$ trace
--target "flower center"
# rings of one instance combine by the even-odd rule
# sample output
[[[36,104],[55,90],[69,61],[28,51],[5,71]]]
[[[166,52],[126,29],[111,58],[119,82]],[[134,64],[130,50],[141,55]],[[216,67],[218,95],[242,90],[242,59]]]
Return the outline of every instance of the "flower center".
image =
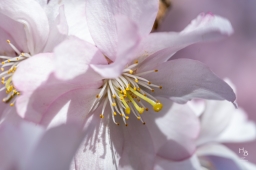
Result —
[[[147,92],[146,93],[146,89],[151,90],[149,91],[154,92],[153,88],[157,88],[162,89],[162,86],[157,85],[153,84],[142,76],[151,73],[158,72],[158,70],[153,70],[140,73],[136,74],[136,69],[138,65],[138,61],[137,61],[125,69],[122,74],[118,78],[112,79],[108,79],[104,80],[104,83],[99,94],[97,95],[92,107],[91,107],[90,111],[94,111],[99,105],[99,104],[103,102],[103,106],[102,111],[99,118],[104,118],[104,114],[107,103],[109,103],[111,110],[113,122],[117,125],[120,125],[115,120],[115,115],[120,115],[125,125],[128,126],[126,122],[129,118],[131,111],[137,118],[139,120],[144,124],[145,124],[141,116],[141,115],[145,110],[148,111],[148,108],[146,108],[142,101],[149,103],[154,111],[158,112],[162,109],[163,105],[153,96]]]
[[[0,73],[1,81],[4,86],[0,89],[0,91],[4,91],[5,90],[7,95],[2,101],[6,103],[12,102],[10,104],[10,106],[14,106],[15,101],[15,97],[20,94],[15,88],[12,81],[12,77],[17,68],[21,61],[22,61],[30,57],[31,56],[27,53],[23,53],[18,50],[10,41],[11,40],[7,40],[7,42],[15,52],[17,56],[16,57],[4,56],[0,56],[0,59],[4,60],[1,62],[2,66],[1,69],[2,73]]]

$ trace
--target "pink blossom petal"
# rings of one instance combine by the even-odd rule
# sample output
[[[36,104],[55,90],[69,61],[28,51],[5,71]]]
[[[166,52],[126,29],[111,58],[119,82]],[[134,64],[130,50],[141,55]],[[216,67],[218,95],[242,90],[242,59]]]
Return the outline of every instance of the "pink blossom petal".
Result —
[[[188,59],[175,59],[177,60],[172,60],[162,64],[154,69],[159,69],[157,73],[153,72],[153,73],[143,76],[154,84],[160,85],[164,88],[161,89],[155,88],[155,94],[159,96],[163,96],[169,98],[174,101],[180,103],[184,103],[194,98],[199,98],[221,100],[227,100],[233,102],[235,101],[236,97],[233,91],[225,82],[220,79],[205,66],[200,62],[194,60]]]
[[[100,108],[87,119],[85,126],[84,131],[86,135],[82,144],[73,162],[72,169],[79,170],[85,170],[90,169],[94,170],[101,169],[116,169],[114,168],[122,169],[118,165],[122,153],[122,149],[124,142],[122,131],[123,127],[115,125],[110,119],[112,119],[107,116],[101,120],[99,116],[101,113],[101,108]]]
[[[55,66],[55,74],[59,79],[64,80],[69,80],[74,78],[80,75],[83,77],[84,81],[92,81],[98,79],[99,80],[102,78],[90,68],[89,64],[98,64],[107,65],[107,61],[105,58],[97,48],[91,44],[84,41],[75,37],[70,37],[69,39],[63,42],[57,47],[56,47],[54,51],[54,55],[55,55],[53,59]]]
[[[49,29],[48,21],[44,11],[43,10],[39,4],[33,0],[22,1],[18,0],[13,0],[11,1],[7,0],[4,0],[0,1],[0,11],[4,14],[22,24],[23,24],[24,30],[25,30],[28,47],[29,50],[32,55],[42,50],[47,40]]]
[[[238,170],[242,170],[244,169],[243,162],[236,154],[225,146],[224,145],[214,144],[206,144],[208,145],[203,145],[197,149],[197,155],[200,157],[206,157],[206,160],[210,161],[212,165],[213,166],[217,169],[227,169]]]
[[[107,78],[117,78],[121,74],[123,70],[131,61],[136,59],[137,57],[137,53],[139,48],[140,38],[137,25],[128,18],[124,16],[116,16],[117,29],[118,33],[118,39],[117,52],[116,59],[109,65],[91,65],[94,70],[99,73],[102,77]]]
[[[195,43],[216,40],[229,36],[233,33],[233,29],[230,23],[227,19],[221,17],[208,14],[201,14],[188,25],[184,30],[179,33],[174,32],[160,33],[153,33],[143,40],[142,45],[143,43],[142,57],[143,54],[150,55],[145,62],[146,62],[149,67],[150,65],[155,66],[162,63],[166,61],[178,51],[187,46]],[[158,54],[151,55],[156,52]]]
[[[217,139],[217,141],[222,142],[244,142],[251,141],[256,139],[256,127],[255,122],[251,121],[248,120],[248,117],[245,112],[241,109],[236,109],[234,107],[232,113],[234,114],[229,118],[231,119],[228,126],[225,129],[219,136]]]
[[[159,98],[159,102],[163,103],[163,107],[162,111],[158,113],[154,112],[150,112],[149,115],[142,116],[146,124],[147,129],[151,136],[151,140],[153,141],[155,149],[157,155],[165,159],[179,161],[185,159],[189,157],[194,153],[195,149],[195,140],[199,133],[199,123],[197,118],[194,113],[190,109],[190,108],[186,106],[173,103],[169,100],[164,98]]]
[[[2,54],[6,54],[12,56],[14,55],[14,51],[13,50],[7,42],[6,40],[10,40],[15,46],[16,47],[20,50],[22,49],[22,51],[27,52],[28,50],[27,44],[25,30],[24,32],[24,27],[21,23],[17,22],[16,21],[1,13],[0,14],[0,35],[1,33],[0,39],[1,47],[0,47]],[[13,55],[11,55],[12,53]]]
[[[69,124],[67,125],[62,125],[55,128],[49,129],[51,130],[46,131],[40,140],[35,147],[29,158],[30,158],[27,163],[23,170],[46,170],[44,169],[51,170],[68,170],[70,166],[72,160],[83,138],[84,134],[78,128],[76,125]]]
[[[158,8],[159,2],[156,0],[143,0],[133,1],[127,0],[124,0],[120,1],[116,1],[119,2],[119,13],[128,17],[132,20],[137,24],[139,28],[139,32],[142,37],[147,36],[150,32],[153,26],[158,10],[159,6]]]
[[[29,120],[39,123],[41,120],[43,115],[51,104],[63,94],[71,90],[79,88],[91,87],[98,88],[103,82],[98,82],[90,81],[92,82],[84,81],[86,82],[81,81],[80,77],[69,81],[63,81],[56,78],[52,73],[54,67],[52,62],[53,58],[52,54],[39,54],[28,59],[20,64],[18,68],[13,77],[13,81],[16,88],[20,91],[22,95],[17,98],[16,104],[17,110],[20,116]],[[40,102],[37,101],[40,99]]]
[[[200,135],[198,141],[198,145],[213,141],[215,141],[222,132],[228,127],[232,117],[236,109],[232,103],[224,101],[207,101],[206,104],[206,108],[201,118],[201,130]]]
[[[165,170],[169,169],[174,170],[200,170],[202,169],[198,159],[195,155],[190,158],[183,161],[179,161],[175,162],[176,161],[171,161],[164,159],[160,157],[157,158],[155,162],[154,170]]]
[[[50,30],[46,46],[44,48],[44,52],[52,52],[55,47],[61,42],[67,38],[68,34],[68,27],[65,14],[64,7],[65,6],[61,6],[58,10],[59,14],[50,26]]]
[[[32,149],[35,145],[35,144],[43,133],[43,129],[40,127],[27,123],[19,123],[18,125],[14,125],[8,121],[5,122],[0,124],[0,135],[1,139],[0,146],[0,169],[14,169],[12,168],[18,169],[25,164]]]
[[[95,44],[102,52],[105,55],[113,61],[115,60],[116,56],[116,51],[118,43],[118,36],[116,22],[114,17],[118,8],[118,1],[109,1],[101,0],[95,1],[87,0],[85,6],[86,16],[90,33],[91,33],[92,39],[94,40]]]
[[[51,104],[50,101],[45,109],[46,110],[41,111],[42,115],[42,117],[40,121],[40,124],[51,127],[59,125],[65,123],[73,122],[78,126],[83,126],[86,118],[88,117],[89,112],[96,97],[100,90],[96,86],[94,87],[80,88],[71,90],[64,93],[57,97],[58,98],[51,99]],[[41,92],[36,92],[35,91],[34,96],[39,96]],[[36,112],[40,112],[39,108]],[[31,106],[34,103],[32,102]]]
[[[71,2],[70,0],[63,0],[61,1],[50,1],[45,8],[47,14],[50,21],[51,22],[55,22],[51,20],[56,17],[58,14],[57,10],[58,11],[61,6],[63,6],[64,10],[64,11],[69,28],[69,35],[73,35],[88,42],[92,44],[94,44],[94,42],[91,37],[88,26],[85,13],[85,1],[83,0],[76,0]]]

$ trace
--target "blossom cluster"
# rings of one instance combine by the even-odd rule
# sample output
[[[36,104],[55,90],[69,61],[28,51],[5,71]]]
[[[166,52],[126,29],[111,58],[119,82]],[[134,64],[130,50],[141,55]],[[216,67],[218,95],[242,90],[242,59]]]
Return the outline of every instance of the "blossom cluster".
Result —
[[[78,170],[99,169],[168,170],[191,170],[256,169],[253,164],[241,160],[236,154],[221,143],[250,141],[256,139],[256,131],[255,124],[247,119],[246,115],[240,108],[236,108],[234,87],[218,77],[206,66],[199,61],[188,59],[171,59],[176,52],[192,44],[218,40],[229,37],[234,32],[231,23],[223,17],[209,13],[201,13],[180,32],[151,32],[158,10],[158,0],[108,0],[0,0],[0,38],[1,80],[0,95],[2,99],[0,117],[0,170]]]

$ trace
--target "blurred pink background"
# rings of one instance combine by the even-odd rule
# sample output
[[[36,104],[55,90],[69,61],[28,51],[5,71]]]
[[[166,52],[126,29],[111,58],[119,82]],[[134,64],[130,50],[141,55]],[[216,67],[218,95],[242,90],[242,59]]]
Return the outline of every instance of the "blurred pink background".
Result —
[[[193,19],[201,12],[211,12],[215,14],[220,15],[229,19],[235,30],[235,34],[229,38],[221,41],[210,43],[193,45],[181,51],[174,56],[174,58],[184,57],[199,60],[207,65],[214,72],[220,77],[223,78],[228,77],[235,85],[237,89],[237,101],[239,106],[247,112],[250,119],[256,121],[256,0],[172,0],[172,7],[165,18],[158,31],[181,31]],[[256,141],[237,144],[228,144],[228,146],[234,150],[238,155],[239,148],[243,148],[247,150],[249,154],[246,159],[256,164]]]

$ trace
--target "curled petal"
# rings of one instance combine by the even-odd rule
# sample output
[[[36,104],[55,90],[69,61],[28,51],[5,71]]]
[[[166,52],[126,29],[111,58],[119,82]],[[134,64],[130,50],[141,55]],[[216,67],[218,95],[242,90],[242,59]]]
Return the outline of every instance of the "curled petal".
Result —
[[[178,59],[174,60],[171,60],[156,67],[159,72],[154,72],[145,76],[145,78],[149,80],[153,83],[162,86],[163,89],[155,88],[155,94],[159,96],[167,97],[176,102],[181,103],[185,103],[189,100],[195,98],[199,98],[221,100],[227,100],[231,102],[235,101],[236,97],[233,91],[224,81],[219,78],[213,73],[204,65],[200,62],[194,60],[188,59]]]

